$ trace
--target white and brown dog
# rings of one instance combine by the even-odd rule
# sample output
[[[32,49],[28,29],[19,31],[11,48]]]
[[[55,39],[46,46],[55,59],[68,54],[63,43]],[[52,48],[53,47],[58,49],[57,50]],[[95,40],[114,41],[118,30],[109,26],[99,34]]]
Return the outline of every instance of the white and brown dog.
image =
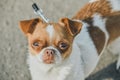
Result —
[[[29,53],[28,62],[30,71],[32,76],[32,80],[83,80],[93,71],[97,64],[101,54],[107,45],[112,41],[120,37],[120,0],[91,0],[86,6],[82,8],[78,14],[71,19],[66,18],[62,18],[58,23],[46,23],[38,18],[30,20],[25,20],[20,22],[20,27],[23,32],[27,36],[29,45]],[[118,54],[119,56],[117,64],[117,69],[119,69],[120,65],[120,54]]]

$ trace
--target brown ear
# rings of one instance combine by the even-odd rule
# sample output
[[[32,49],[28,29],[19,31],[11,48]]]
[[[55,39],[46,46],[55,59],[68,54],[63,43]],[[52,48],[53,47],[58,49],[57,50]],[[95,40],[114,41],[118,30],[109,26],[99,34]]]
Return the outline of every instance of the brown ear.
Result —
[[[35,28],[37,24],[40,20],[39,18],[34,18],[36,19],[26,20],[20,21],[20,23],[19,24],[21,29],[25,35],[28,33],[32,34],[35,29]]]
[[[72,36],[76,36],[80,31],[82,27],[82,23],[80,22],[71,20],[67,18],[63,18],[60,20],[60,24],[66,27],[67,27],[67,28],[69,32]]]

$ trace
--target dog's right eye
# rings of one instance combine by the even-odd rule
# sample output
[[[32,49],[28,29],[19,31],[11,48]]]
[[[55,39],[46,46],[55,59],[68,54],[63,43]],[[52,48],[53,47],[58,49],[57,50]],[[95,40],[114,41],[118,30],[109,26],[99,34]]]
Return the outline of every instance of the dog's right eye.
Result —
[[[34,50],[39,51],[44,47],[44,45],[41,41],[37,40],[38,41],[34,41],[31,45],[31,46]]]
[[[37,47],[41,44],[39,42],[35,42],[34,41],[33,46]]]
[[[39,48],[43,46],[43,43],[40,41],[35,41],[32,43],[32,47],[37,48]]]

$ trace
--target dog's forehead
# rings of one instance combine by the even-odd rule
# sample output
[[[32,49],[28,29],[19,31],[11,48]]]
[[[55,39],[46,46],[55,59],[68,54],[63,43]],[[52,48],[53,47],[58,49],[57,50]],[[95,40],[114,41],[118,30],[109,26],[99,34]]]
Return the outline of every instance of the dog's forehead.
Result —
[[[57,23],[51,23],[45,24],[47,23],[43,24],[38,23],[36,26],[36,28],[32,35],[32,37],[44,39],[45,38],[49,39],[49,40],[57,37],[61,37],[61,38],[65,36],[63,35],[65,35],[63,30],[64,30],[62,26]]]
[[[65,38],[66,35],[64,27],[63,27],[60,25],[56,23],[52,23],[54,24],[50,24],[46,26],[46,32],[48,33],[49,37],[49,39],[54,39],[54,41],[57,37],[57,41],[59,38],[59,40]]]
[[[51,40],[53,36],[54,36],[55,32],[54,26],[52,24],[48,24],[46,27],[46,31],[48,34],[50,38]]]

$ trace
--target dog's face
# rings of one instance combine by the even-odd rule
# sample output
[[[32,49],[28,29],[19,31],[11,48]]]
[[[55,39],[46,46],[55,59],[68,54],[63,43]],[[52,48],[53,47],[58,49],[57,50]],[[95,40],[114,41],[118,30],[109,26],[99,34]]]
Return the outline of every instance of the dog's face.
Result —
[[[27,37],[28,38],[29,50],[32,56],[36,56],[37,59],[41,62],[47,64],[55,64],[60,63],[66,59],[71,53],[72,49],[72,45],[74,37],[80,32],[82,25],[82,23],[75,21],[69,20],[71,19],[65,18],[61,19],[58,23],[46,23],[41,20],[37,18],[38,19],[25,20],[20,22],[20,27],[21,29]]]

